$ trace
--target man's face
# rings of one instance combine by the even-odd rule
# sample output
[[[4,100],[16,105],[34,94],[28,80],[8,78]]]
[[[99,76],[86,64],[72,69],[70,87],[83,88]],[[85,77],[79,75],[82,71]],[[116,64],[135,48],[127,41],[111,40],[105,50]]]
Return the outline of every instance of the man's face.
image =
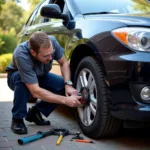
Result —
[[[51,59],[52,61],[52,55],[54,52],[54,48],[53,50],[52,46],[49,48],[40,48],[38,53],[35,53],[34,51],[34,55],[32,51],[32,54],[36,59],[42,63],[47,64],[48,64]]]

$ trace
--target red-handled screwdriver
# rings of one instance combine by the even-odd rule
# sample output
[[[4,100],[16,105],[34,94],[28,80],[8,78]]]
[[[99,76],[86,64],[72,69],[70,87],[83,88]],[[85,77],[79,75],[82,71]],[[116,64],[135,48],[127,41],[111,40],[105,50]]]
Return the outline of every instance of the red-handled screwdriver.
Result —
[[[90,140],[86,140],[82,139],[84,140],[80,139],[76,139],[75,141],[77,142],[90,143],[94,143],[94,141]]]

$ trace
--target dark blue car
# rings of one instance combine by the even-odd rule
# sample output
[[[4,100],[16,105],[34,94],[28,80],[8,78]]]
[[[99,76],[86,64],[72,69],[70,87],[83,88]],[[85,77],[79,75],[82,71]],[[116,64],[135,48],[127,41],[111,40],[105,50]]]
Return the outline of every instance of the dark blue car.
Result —
[[[111,136],[117,133],[122,124],[127,127],[137,127],[145,125],[149,125],[150,119],[150,0],[104,0],[43,0],[35,9],[20,33],[20,42],[25,41],[34,31],[43,31],[50,35],[54,35],[61,45],[65,50],[65,55],[70,63],[72,80],[74,85],[84,98],[86,102],[81,106],[77,108],[77,120],[83,132],[87,135],[95,138],[100,137]]]

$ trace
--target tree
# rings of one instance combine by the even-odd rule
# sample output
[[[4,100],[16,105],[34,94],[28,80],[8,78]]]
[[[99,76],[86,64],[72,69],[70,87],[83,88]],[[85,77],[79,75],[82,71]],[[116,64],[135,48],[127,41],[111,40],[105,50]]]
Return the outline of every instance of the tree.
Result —
[[[28,1],[30,4],[30,14],[35,8],[35,7],[43,0],[28,0]]]
[[[14,28],[17,34],[19,32],[22,27],[23,23],[24,25],[23,13],[23,9],[19,6],[17,5],[15,1],[11,0],[8,0],[10,1],[6,1],[2,6],[1,4],[2,9],[1,10],[0,21],[0,25],[3,31],[4,30],[11,30],[9,29]]]
[[[28,0],[28,1],[32,6],[33,7],[34,7],[39,4],[42,0]]]
[[[0,14],[1,16],[2,6],[5,2],[5,0],[0,0]]]
[[[136,4],[134,6],[135,10],[137,10],[135,9],[140,10],[146,13],[150,12],[150,1],[148,4],[148,0],[137,0],[139,1],[135,0],[131,0]]]
[[[2,10],[2,5],[7,1],[5,0],[0,0],[0,14]],[[10,0],[8,1],[13,1],[20,2],[20,0]]]
[[[24,13],[24,18],[27,22],[27,20],[35,8],[42,0],[28,0],[28,2],[30,6],[29,10]]]

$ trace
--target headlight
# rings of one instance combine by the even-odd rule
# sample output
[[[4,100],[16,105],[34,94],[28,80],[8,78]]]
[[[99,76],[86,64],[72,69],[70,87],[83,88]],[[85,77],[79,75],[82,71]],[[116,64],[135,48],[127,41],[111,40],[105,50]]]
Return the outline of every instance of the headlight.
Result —
[[[142,51],[150,51],[150,29],[146,28],[118,28],[120,29],[116,29],[112,31],[112,35],[117,39],[126,45],[135,50]]]
[[[150,101],[150,87],[144,87],[141,91],[140,95],[141,95],[142,100],[148,101],[149,99]]]

